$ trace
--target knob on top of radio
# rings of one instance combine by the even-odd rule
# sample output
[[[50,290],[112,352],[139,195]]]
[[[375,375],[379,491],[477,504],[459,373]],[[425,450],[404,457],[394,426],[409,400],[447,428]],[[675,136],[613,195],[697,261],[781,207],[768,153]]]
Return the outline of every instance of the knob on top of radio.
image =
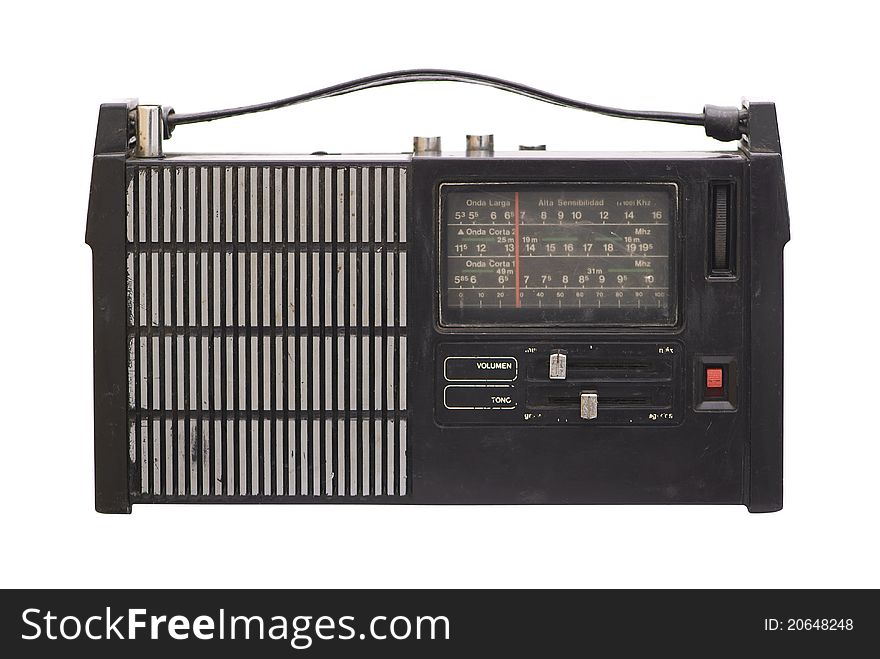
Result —
[[[494,153],[494,135],[489,134],[485,135],[466,135],[466,154],[469,156],[492,156]],[[441,137],[437,136],[430,137],[422,136],[415,136],[413,139],[413,153],[416,155],[428,156],[433,155],[440,155],[442,150],[441,145]]]
[[[439,155],[441,152],[441,137],[437,136],[429,137],[415,136],[413,139],[413,150],[414,154],[423,155]]]
[[[491,133],[487,135],[467,135],[466,142],[466,152],[468,156],[491,156],[494,152],[494,137]]]

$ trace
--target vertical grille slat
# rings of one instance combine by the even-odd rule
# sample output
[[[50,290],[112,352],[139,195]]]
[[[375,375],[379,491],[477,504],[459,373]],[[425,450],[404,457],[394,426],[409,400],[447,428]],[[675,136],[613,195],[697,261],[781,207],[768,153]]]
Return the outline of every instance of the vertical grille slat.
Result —
[[[126,190],[129,470],[132,496],[138,501],[255,496],[300,498],[399,496],[407,494],[406,422],[406,168],[399,165],[301,165],[179,164],[131,163]]]

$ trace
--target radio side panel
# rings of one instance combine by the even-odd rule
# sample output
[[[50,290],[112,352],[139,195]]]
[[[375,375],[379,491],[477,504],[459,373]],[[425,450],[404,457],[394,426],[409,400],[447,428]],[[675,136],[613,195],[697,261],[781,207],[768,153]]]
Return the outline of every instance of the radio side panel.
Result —
[[[749,174],[751,193],[751,248],[750,259],[751,281],[751,307],[750,340],[753,364],[759,365],[749,373],[752,399],[752,412],[746,477],[748,484],[746,504],[751,512],[772,512],[782,509],[783,479],[783,315],[783,249],[789,238],[789,223],[782,162],[780,154],[755,153],[750,155]]]
[[[86,241],[93,250],[93,323],[95,503],[96,511],[107,513],[131,513],[127,471],[127,428],[126,424],[127,378],[125,339],[126,283],[124,242],[125,192],[125,166],[128,147],[128,116],[133,103],[103,104],[99,113],[87,222]]]

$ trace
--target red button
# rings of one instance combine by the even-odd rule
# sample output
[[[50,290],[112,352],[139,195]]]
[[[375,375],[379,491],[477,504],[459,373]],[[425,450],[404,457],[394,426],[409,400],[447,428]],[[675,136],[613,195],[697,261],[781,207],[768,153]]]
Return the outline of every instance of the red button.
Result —
[[[711,367],[706,368],[706,389],[716,389],[723,388],[723,368]]]

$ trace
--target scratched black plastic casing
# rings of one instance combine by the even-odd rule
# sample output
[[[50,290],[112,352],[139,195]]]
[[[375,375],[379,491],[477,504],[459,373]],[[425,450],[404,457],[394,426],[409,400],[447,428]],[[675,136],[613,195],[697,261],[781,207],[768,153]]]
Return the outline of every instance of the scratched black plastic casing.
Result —
[[[181,155],[146,161],[132,157],[127,104],[102,105],[95,151],[87,235],[94,257],[96,510],[128,513],[133,503],[190,502],[492,504],[682,503],[744,504],[754,513],[782,507],[782,251],[788,239],[788,214],[774,105],[751,104],[751,135],[735,151],[695,153],[498,153],[491,157],[386,155],[241,156]],[[457,328],[440,326],[440,185],[453,182],[668,183],[676,185],[677,215],[674,230],[677,318],[669,327],[602,327]],[[654,423],[647,415],[620,418],[590,421],[555,423],[532,419],[456,421],[443,412],[443,357],[449,354],[516,355],[521,377],[537,381],[551,350],[599,351],[605,359],[625,359],[631,350],[664,354],[673,366],[667,383],[674,402]],[[720,184],[731,190],[731,267],[722,277],[712,271],[712,186]],[[706,404],[703,387],[706,365],[724,364],[729,394],[721,404]],[[169,222],[138,241],[139,204]],[[234,264],[243,265],[242,290],[229,291]],[[147,277],[134,262],[160,271]],[[199,301],[184,301],[186,284]]]

